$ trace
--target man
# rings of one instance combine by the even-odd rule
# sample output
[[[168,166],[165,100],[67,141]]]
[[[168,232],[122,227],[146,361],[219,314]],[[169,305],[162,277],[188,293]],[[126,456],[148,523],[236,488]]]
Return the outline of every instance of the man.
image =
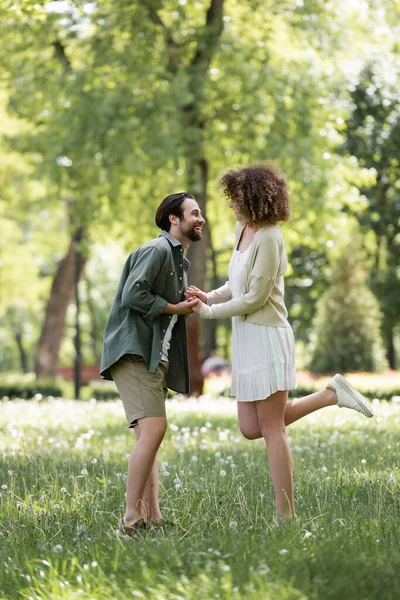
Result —
[[[187,271],[190,263],[183,254],[192,242],[202,240],[202,228],[205,222],[197,202],[191,194],[183,192],[166,197],[157,210],[155,221],[161,232],[160,236],[141,246],[129,256],[123,269],[105,331],[100,374],[106,379],[114,379],[123,403],[129,427],[135,429],[136,443],[129,458],[126,497],[126,512],[119,524],[120,530],[131,536],[139,528],[144,527],[149,520],[160,522],[161,516],[158,500],[158,475],[156,455],[165,434],[167,426],[165,402],[168,387],[178,392],[189,393],[189,385],[185,317],[192,313],[192,308],[199,300],[184,301],[184,294],[187,288]]]

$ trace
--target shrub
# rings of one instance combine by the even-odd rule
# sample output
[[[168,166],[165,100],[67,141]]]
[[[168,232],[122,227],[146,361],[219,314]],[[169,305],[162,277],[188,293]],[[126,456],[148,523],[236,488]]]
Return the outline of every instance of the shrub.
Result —
[[[28,399],[34,398],[37,393],[43,396],[43,397],[50,396],[58,397],[63,396],[63,387],[60,382],[51,380],[36,380],[32,374],[28,375],[21,375],[14,374],[10,375],[3,375],[0,379],[0,398],[7,397],[11,399],[17,398]]]
[[[331,286],[318,301],[313,330],[314,345],[310,367],[312,372],[321,374],[325,373],[358,371],[369,372],[381,371],[385,366],[380,329],[381,316],[377,299],[367,287],[365,281],[362,255],[352,244],[345,248],[333,268]]]

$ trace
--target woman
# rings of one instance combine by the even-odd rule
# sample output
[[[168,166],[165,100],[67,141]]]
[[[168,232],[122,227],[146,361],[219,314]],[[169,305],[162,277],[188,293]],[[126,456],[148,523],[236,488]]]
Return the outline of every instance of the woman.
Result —
[[[290,219],[290,209],[287,181],[274,165],[251,166],[226,173],[222,179],[222,187],[238,220],[236,242],[229,267],[229,280],[224,286],[207,294],[192,286],[188,288],[187,299],[199,298],[200,302],[191,309],[204,319],[232,317],[232,394],[238,400],[238,415],[241,432],[247,439],[264,438],[266,444],[276,500],[277,517],[294,518],[292,458],[285,430],[285,426],[320,408],[336,404],[357,410],[368,417],[373,417],[363,398],[341,375],[335,375],[325,389],[304,398],[288,402],[288,391],[296,387],[295,352],[293,333],[287,318],[287,312],[284,302],[284,274],[287,268],[287,261],[281,229],[278,223]]]

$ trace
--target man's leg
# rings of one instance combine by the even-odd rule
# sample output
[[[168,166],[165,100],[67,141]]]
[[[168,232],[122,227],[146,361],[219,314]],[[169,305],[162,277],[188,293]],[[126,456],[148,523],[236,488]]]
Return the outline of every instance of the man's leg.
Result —
[[[147,479],[143,495],[143,501],[141,515],[146,521],[152,519],[156,521],[161,521],[161,514],[159,506],[158,493],[158,476],[157,459],[155,459],[149,476]],[[136,444],[140,437],[140,425],[141,421],[140,419],[135,427]]]
[[[159,447],[164,437],[167,427],[167,420],[163,417],[146,417],[140,420],[140,434],[132,451],[128,463],[128,473],[126,493],[126,511],[124,517],[124,521],[126,525],[132,525],[142,517],[142,513],[146,510],[146,500],[145,495],[146,485],[150,480],[154,485],[154,472],[156,455]],[[151,496],[158,490],[153,484],[152,489]]]

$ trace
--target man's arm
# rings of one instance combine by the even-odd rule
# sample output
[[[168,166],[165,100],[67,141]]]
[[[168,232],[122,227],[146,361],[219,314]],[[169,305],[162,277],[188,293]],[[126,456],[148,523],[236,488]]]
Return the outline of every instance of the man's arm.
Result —
[[[163,298],[152,291],[154,284],[164,264],[165,259],[159,249],[153,246],[148,246],[140,251],[136,257],[136,261],[130,272],[123,289],[122,296],[122,305],[127,307],[140,313],[147,319],[152,321],[159,317],[161,313],[178,314],[191,314],[191,306],[196,304],[195,301],[170,304]]]

